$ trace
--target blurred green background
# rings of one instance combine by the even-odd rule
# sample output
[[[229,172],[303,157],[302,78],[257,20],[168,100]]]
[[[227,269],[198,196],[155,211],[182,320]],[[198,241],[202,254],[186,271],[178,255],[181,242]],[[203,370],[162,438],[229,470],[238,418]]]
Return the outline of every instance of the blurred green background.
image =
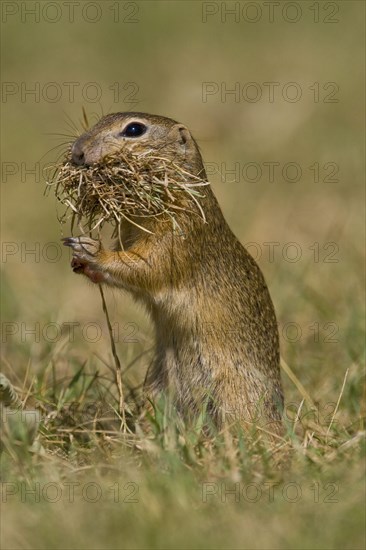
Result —
[[[315,397],[330,389],[338,393],[346,368],[358,360],[362,345],[362,276],[364,233],[363,148],[364,126],[364,4],[356,1],[279,3],[271,16],[267,3],[227,2],[77,2],[72,8],[50,2],[2,2],[2,159],[3,321],[17,323],[14,336],[5,335],[4,357],[15,371],[30,360],[35,373],[61,339],[48,346],[55,332],[37,342],[25,330],[51,323],[104,323],[97,289],[70,271],[68,251],[52,245],[71,232],[67,226],[60,230],[53,193],[45,198],[42,175],[25,172],[55,161],[63,148],[52,149],[75,134],[70,118],[80,130],[83,106],[91,122],[108,112],[134,110],[167,115],[186,124],[197,139],[210,172],[210,178],[230,226],[243,243],[258,243],[249,247],[263,269],[273,297],[281,329],[282,354]],[[126,295],[110,291],[108,295],[113,322],[138,324],[138,342],[123,347],[127,360],[151,345],[150,325],[144,314]],[[101,340],[69,346],[71,354],[108,353],[108,335]],[[287,178],[281,172],[291,162],[302,170],[298,182],[290,165]],[[263,173],[257,182],[245,180],[245,169],[251,180],[258,165]],[[268,162],[275,164],[274,181],[268,181]],[[224,173],[236,164],[240,177]],[[269,257],[269,242],[276,243],[273,258]],[[299,261],[286,260],[286,250],[291,258],[299,254]],[[300,94],[298,101],[291,101],[295,92]],[[63,254],[54,262],[50,260],[59,252]],[[236,88],[236,95],[224,92]]]

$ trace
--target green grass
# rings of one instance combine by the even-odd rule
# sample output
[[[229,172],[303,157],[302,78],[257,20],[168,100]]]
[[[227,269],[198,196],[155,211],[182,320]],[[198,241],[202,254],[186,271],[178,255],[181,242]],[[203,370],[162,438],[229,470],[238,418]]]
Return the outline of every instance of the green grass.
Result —
[[[287,378],[286,437],[271,445],[237,430],[207,435],[200,422],[187,426],[161,403],[157,403],[149,415],[139,421],[128,415],[128,431],[123,431],[116,388],[113,361],[105,367],[96,359],[81,363],[70,358],[69,347],[65,346],[57,356],[49,352],[49,364],[32,376],[28,371],[22,393],[28,408],[37,407],[43,415],[39,438],[44,451],[30,452],[25,442],[5,440],[6,449],[1,456],[2,492],[2,543],[4,548],[297,548],[364,548],[363,516],[364,488],[364,426],[360,410],[361,372],[355,365],[350,367],[343,386],[319,398],[312,406]],[[130,384],[127,370],[123,380],[126,389]]]

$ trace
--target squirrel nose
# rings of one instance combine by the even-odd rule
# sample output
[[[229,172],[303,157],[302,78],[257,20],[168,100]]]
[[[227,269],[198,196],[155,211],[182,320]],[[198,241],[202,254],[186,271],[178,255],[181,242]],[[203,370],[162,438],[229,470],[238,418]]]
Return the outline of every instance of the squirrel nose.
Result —
[[[85,155],[81,145],[79,141],[78,140],[73,144],[71,152],[72,156],[72,163],[78,166],[84,165],[85,163]]]

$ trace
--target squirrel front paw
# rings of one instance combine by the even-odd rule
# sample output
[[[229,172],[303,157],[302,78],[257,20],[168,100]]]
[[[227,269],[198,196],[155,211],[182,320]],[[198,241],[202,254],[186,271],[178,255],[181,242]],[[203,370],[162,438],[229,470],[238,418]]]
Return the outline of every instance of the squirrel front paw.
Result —
[[[69,237],[62,239],[64,245],[69,247],[73,250],[73,255],[71,263],[71,267],[75,273],[81,273],[87,276],[92,282],[97,283],[104,282],[104,275],[99,266],[99,257],[102,250],[102,246],[101,242],[85,236],[79,237]]]

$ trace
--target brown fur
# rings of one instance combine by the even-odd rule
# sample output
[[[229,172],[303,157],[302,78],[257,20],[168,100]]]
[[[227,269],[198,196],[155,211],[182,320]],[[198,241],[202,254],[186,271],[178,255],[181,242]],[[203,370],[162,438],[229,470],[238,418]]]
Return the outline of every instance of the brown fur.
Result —
[[[154,219],[148,222],[140,220],[154,234],[149,234],[126,222],[122,226],[123,251],[117,242],[114,250],[105,250],[101,243],[85,237],[66,239],[65,243],[74,249],[73,265],[74,271],[83,273],[95,282],[100,282],[127,290],[148,309],[156,330],[156,347],[155,360],[147,375],[146,392],[153,396],[161,392],[170,394],[178,408],[187,414],[199,410],[204,403],[218,425],[229,419],[239,419],[246,428],[254,421],[269,431],[282,434],[281,411],[283,400],[279,368],[279,345],[277,324],[273,305],[261,271],[253,259],[232,233],[225,220],[210,186],[203,188],[204,197],[200,201],[206,217],[206,223],[198,216],[182,212],[179,216],[179,225],[183,233],[173,232],[171,224]],[[159,151],[164,157],[172,159],[188,171],[207,180],[198,146],[184,126],[168,118],[140,113],[119,113],[107,116],[75,142],[73,151],[84,153],[85,163],[90,164],[99,161],[108,153],[126,147],[138,151],[144,150]],[[148,132],[139,138],[122,138],[117,135],[130,121],[141,121],[149,127]]]

